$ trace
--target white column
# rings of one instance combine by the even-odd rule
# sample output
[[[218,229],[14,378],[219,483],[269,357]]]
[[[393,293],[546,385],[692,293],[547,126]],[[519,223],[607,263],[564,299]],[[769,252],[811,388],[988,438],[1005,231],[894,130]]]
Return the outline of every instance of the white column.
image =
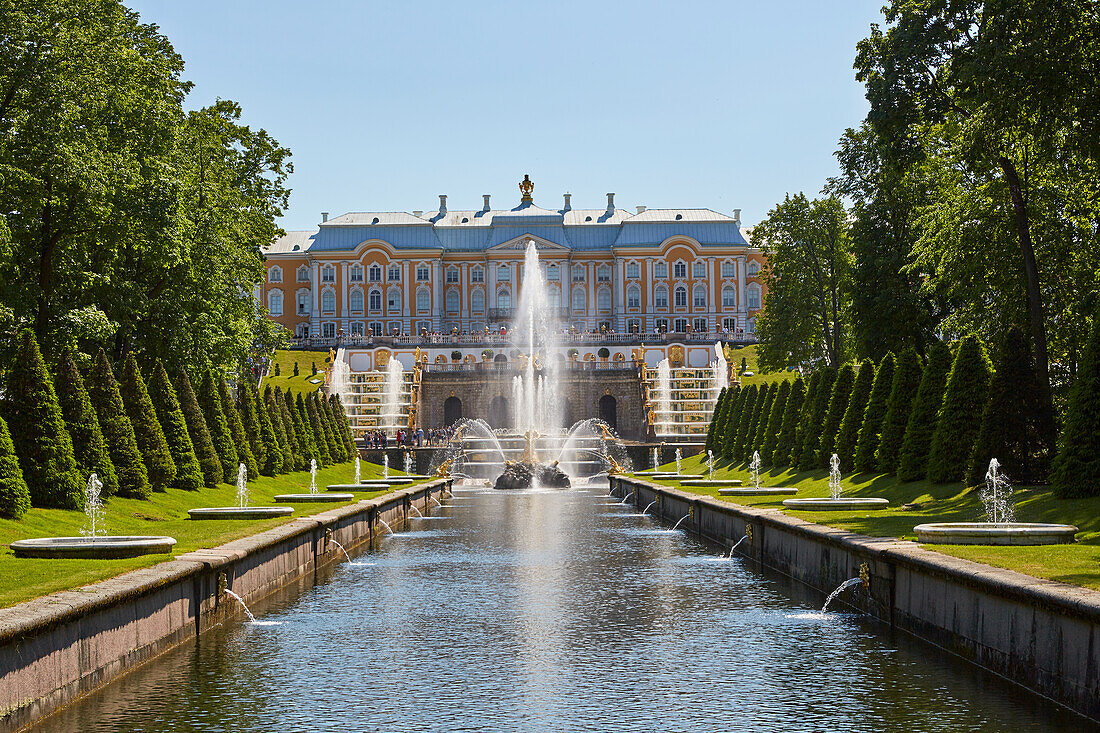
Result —
[[[341,286],[342,294],[341,298],[342,302],[342,317],[344,320],[345,331],[347,327],[347,321],[349,314],[348,301],[350,293],[349,280],[349,265],[346,261],[341,264],[342,288]]]
[[[625,320],[625,262],[620,258],[615,258],[612,269],[615,291],[615,295],[612,319],[613,326],[619,333],[625,333],[626,329]]]
[[[736,259],[737,275],[737,311],[738,315],[737,320],[739,327],[744,328],[745,326],[747,313],[746,302],[746,292],[745,273],[746,259],[745,255],[741,255]]]
[[[437,331],[442,331],[442,265],[441,260],[437,259],[432,261],[432,317],[433,329]]]
[[[313,261],[310,266],[311,276],[311,282],[310,284],[312,305],[310,323],[310,332],[312,336],[320,336],[320,326],[319,319],[320,315],[319,304],[319,292],[320,288],[319,269],[319,262]]]

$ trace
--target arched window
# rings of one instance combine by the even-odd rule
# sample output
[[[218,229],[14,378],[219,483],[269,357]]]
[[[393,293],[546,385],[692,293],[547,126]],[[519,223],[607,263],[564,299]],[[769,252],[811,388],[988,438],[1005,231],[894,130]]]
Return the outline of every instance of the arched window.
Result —
[[[749,261],[746,267],[746,274],[749,276],[758,276],[760,269],[760,265],[755,261]]]
[[[662,285],[656,288],[655,295],[655,307],[660,308],[667,309],[669,305],[668,292],[668,288]]]
[[[635,279],[640,277],[640,268],[638,262],[629,262],[626,267],[626,277],[629,278]]]
[[[496,307],[500,309],[511,309],[511,296],[509,290],[503,290],[498,291],[496,297]]]
[[[349,281],[358,283],[363,281],[363,268],[359,265],[355,264],[349,268]]]
[[[281,267],[277,266],[274,266],[268,269],[268,281],[271,283],[281,283],[283,280],[283,272]]]
[[[359,313],[363,312],[364,301],[362,289],[357,288],[352,290],[349,297],[349,307],[352,312]]]
[[[376,264],[372,264],[369,269],[369,282],[381,282],[382,278],[382,269],[380,265]]]
[[[586,310],[586,294],[584,288],[577,288],[573,290],[572,299],[572,310],[576,313],[584,313]]]
[[[376,288],[372,288],[369,293],[369,299],[368,303],[370,311],[381,311],[382,307],[382,293],[380,289]]]
[[[685,262],[681,261],[676,261],[678,262],[674,263],[673,272],[675,278],[687,278],[687,266]]]
[[[430,290],[423,288],[418,291],[416,297],[416,306],[418,312],[426,312],[430,311],[431,297]]]
[[[682,286],[677,286],[674,291],[674,306],[678,308],[687,306],[687,289]]]
[[[722,288],[722,308],[736,308],[736,302],[735,289],[731,286],[726,286]]]
[[[759,285],[754,282],[747,287],[747,304],[749,309],[759,309],[760,307],[761,293]]]
[[[387,311],[389,315],[400,315],[402,311],[402,295],[400,290],[396,288],[391,288],[387,294]]]
[[[460,302],[459,291],[456,289],[449,289],[445,296],[445,308],[448,313],[458,313],[460,306]]]
[[[479,288],[472,291],[471,298],[472,310],[477,313],[483,313],[485,308],[485,292]]]
[[[640,308],[641,292],[639,287],[631,285],[627,291],[627,308]]]
[[[302,265],[296,269],[296,277],[298,282],[310,282],[310,275],[308,266]]]
[[[611,309],[611,290],[606,288],[601,288],[597,293],[597,309],[600,311],[607,311]]]
[[[556,286],[548,289],[547,293],[548,303],[549,307],[555,310],[561,309],[561,291]]]
[[[335,312],[335,307],[336,299],[335,292],[330,289],[323,292],[321,298],[321,303],[322,313],[331,314]]]
[[[273,290],[268,293],[268,311],[273,316],[281,316],[283,313],[283,293],[279,290]]]
[[[705,308],[707,307],[707,298],[706,287],[699,285],[694,288],[693,295],[693,304],[696,309]]]

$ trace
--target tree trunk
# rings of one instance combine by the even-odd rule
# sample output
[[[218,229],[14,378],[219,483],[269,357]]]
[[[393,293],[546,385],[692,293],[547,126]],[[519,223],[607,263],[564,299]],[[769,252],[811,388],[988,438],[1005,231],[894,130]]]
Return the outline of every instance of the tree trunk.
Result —
[[[1039,393],[1040,411],[1039,428],[1044,444],[1053,447],[1055,435],[1053,402],[1050,386],[1049,366],[1044,312],[1037,265],[1030,230],[1029,216],[1017,168],[1008,157],[1001,155],[998,160],[1010,191],[1016,226],[1026,277],[1026,288],[1028,299],[1028,310]]]

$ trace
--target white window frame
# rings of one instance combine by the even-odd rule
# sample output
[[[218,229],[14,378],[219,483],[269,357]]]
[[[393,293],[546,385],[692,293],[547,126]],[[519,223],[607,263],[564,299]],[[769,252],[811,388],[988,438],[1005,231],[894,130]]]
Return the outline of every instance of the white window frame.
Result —
[[[273,289],[268,292],[268,311],[271,316],[283,316],[283,292],[279,289]]]
[[[268,283],[283,283],[283,272],[281,266],[276,265],[269,268],[268,273]]]

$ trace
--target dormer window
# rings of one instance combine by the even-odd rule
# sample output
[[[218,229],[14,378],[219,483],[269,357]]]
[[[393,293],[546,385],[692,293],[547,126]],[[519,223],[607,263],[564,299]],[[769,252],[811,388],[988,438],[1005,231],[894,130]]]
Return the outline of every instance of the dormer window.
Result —
[[[379,219],[378,217],[374,217],[371,223],[374,224],[378,224],[380,220]]]
[[[360,283],[363,282],[363,268],[359,265],[353,265],[349,270],[349,278],[350,282]]]

